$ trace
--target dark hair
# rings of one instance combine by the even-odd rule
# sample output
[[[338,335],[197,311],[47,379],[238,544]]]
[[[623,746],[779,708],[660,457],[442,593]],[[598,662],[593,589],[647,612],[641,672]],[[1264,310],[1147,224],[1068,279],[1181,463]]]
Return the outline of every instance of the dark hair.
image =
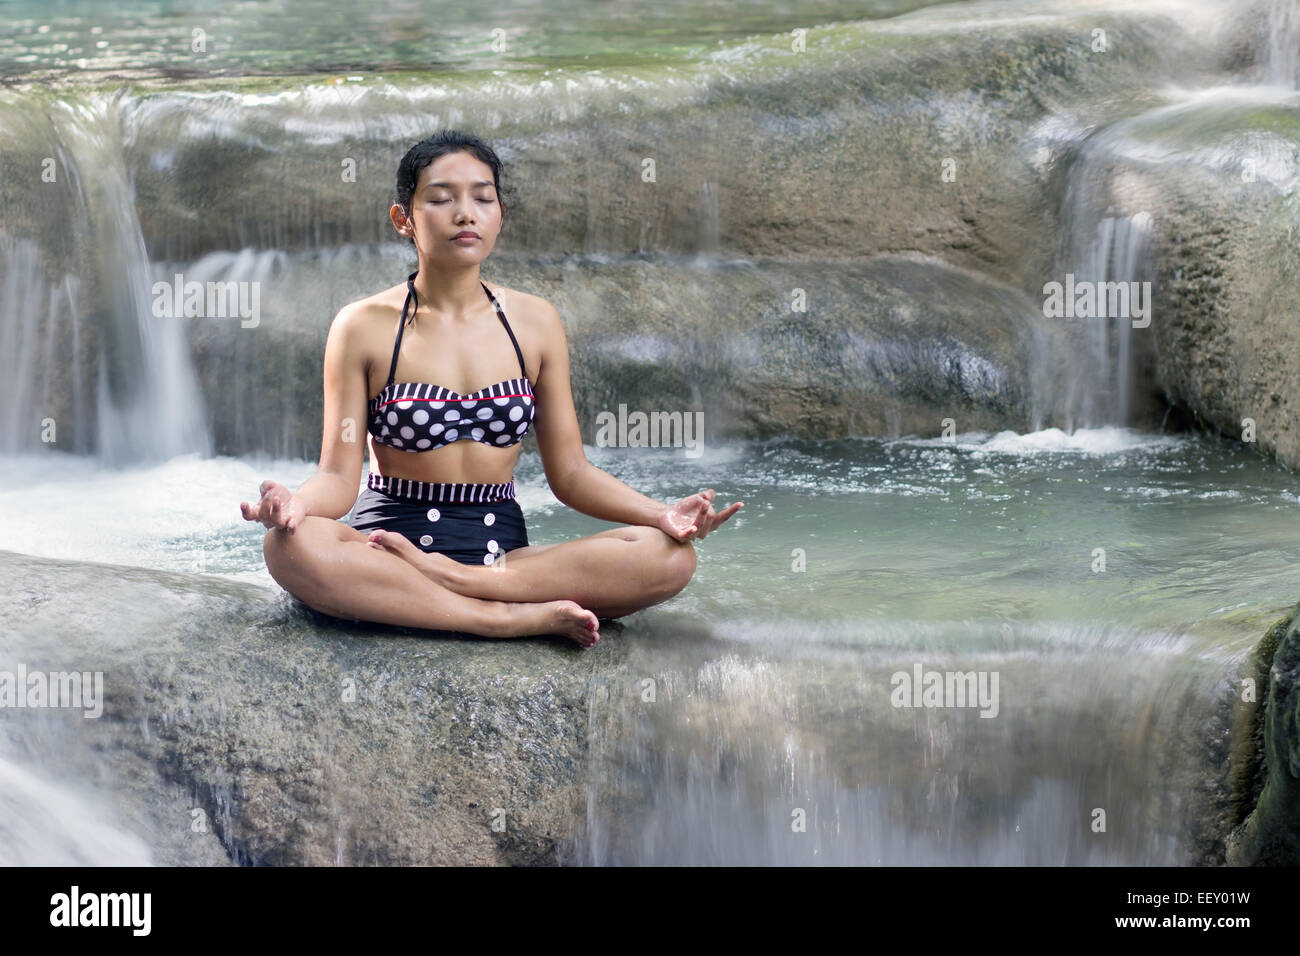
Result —
[[[504,222],[507,205],[500,183],[502,163],[494,149],[480,138],[458,130],[447,129],[417,143],[408,150],[399,163],[396,180],[396,202],[409,218],[411,211],[411,201],[422,170],[437,159],[445,155],[464,151],[468,152],[490,167]],[[408,240],[414,245],[414,238]]]

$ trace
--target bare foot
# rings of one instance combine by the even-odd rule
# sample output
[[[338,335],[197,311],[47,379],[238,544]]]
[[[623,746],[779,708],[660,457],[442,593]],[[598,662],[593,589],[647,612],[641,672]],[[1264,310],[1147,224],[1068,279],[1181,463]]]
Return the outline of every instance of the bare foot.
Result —
[[[510,610],[511,617],[506,629],[518,636],[553,634],[566,637],[585,647],[594,646],[599,640],[599,620],[595,614],[571,600],[559,600],[548,602],[500,602]],[[458,590],[453,585],[462,582],[463,565],[448,556],[435,552],[424,552],[399,533],[376,530],[370,534],[368,542],[371,547],[390,552],[405,560],[431,580],[452,590]]]
[[[425,552],[416,547],[410,540],[400,533],[376,530],[369,535],[368,543],[371,547],[394,554],[406,561],[431,580],[452,590],[462,565],[453,559],[437,552]]]
[[[563,635],[584,647],[594,646],[599,640],[599,622],[595,614],[572,601],[563,600],[552,602],[546,602],[536,606],[545,610],[549,618],[548,629],[542,633]]]
[[[514,637],[536,635],[556,635],[566,637],[585,647],[595,646],[599,639],[599,620],[594,613],[569,600],[559,600],[548,602],[526,603],[498,602],[504,615],[498,636]]]

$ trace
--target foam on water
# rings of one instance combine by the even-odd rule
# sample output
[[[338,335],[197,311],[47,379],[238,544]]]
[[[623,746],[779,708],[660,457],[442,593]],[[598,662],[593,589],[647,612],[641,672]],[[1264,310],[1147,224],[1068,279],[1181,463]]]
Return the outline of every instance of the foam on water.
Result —
[[[248,551],[261,547],[260,527],[244,521],[239,509],[240,501],[256,502],[261,481],[270,477],[294,488],[315,471],[314,463],[293,460],[257,462],[225,457],[206,459],[194,454],[179,456],[161,464],[114,469],[79,456],[52,453],[0,459],[0,504],[8,518],[0,526],[0,549],[65,560],[92,561],[196,573],[211,573],[269,584],[270,578],[264,569],[248,571],[262,562],[249,560]]]
[[[140,838],[109,823],[99,809],[66,784],[56,784],[0,756],[0,866],[153,866],[150,849]]]
[[[959,434],[952,441],[939,438],[920,439],[910,438],[898,439],[897,443],[923,447],[955,447],[980,453],[1014,455],[1029,457],[1045,453],[1073,453],[1085,455],[1106,455],[1132,451],[1161,451],[1176,448],[1187,439],[1177,436],[1158,436],[1114,425],[1092,428],[1081,428],[1069,433],[1055,427],[1022,434],[1007,429],[992,435],[977,431]]]

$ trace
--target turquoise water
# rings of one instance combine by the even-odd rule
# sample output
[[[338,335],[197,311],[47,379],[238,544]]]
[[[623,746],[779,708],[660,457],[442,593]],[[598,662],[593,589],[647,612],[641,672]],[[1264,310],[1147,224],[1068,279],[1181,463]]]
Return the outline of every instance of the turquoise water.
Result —
[[[1293,598],[1300,555],[1300,484],[1291,472],[1244,447],[1196,437],[1147,435],[1123,429],[961,435],[951,442],[935,439],[743,442],[706,450],[696,459],[679,450],[587,447],[589,459],[644,494],[669,502],[711,486],[721,504],[742,499],[746,507],[698,546],[699,568],[690,587],[662,607],[685,611],[741,642],[782,642],[782,627],[796,624],[808,639],[857,644],[890,623],[950,627],[962,646],[1009,645],[1050,642],[1043,621],[1120,622],[1132,627],[1178,630],[1207,654],[1232,656],[1254,640]],[[294,487],[314,471],[315,462],[185,457],[157,466],[112,471],[74,456],[10,458],[0,468],[0,503],[11,517],[0,530],[0,549],[223,576],[276,587],[262,564],[260,526],[243,523],[237,508],[269,477]],[[548,490],[536,450],[528,450],[516,470],[519,493],[533,543],[559,542],[612,526],[562,506]],[[28,509],[24,474],[42,473],[42,492],[63,502],[57,513]]]
[[[692,458],[672,449],[587,448],[590,460],[642,492],[668,502],[713,487],[720,505],[743,499],[741,514],[697,546],[700,567],[687,589],[663,604],[631,616],[595,650],[597,680],[587,702],[587,815],[561,858],[572,863],[1166,864],[1198,861],[1191,829],[1219,784],[1223,704],[1251,647],[1296,600],[1300,489],[1293,473],[1242,446],[1201,437],[1100,429],[962,434],[953,439],[739,440]],[[571,66],[597,90],[602,66],[656,67],[618,82],[654,82],[664,105],[690,65],[741,62],[752,49],[774,49],[795,28],[910,11],[918,2],[796,3],[521,4],[146,3],[20,2],[2,7],[0,76],[7,80],[211,77],[218,90],[249,76],[304,73],[456,75],[446,95],[472,117],[520,78],[480,73]],[[262,527],[242,521],[237,507],[268,477],[296,487],[315,470],[315,461],[188,455],[114,470],[87,458],[52,453],[0,459],[0,550],[228,578],[264,586],[267,615],[289,614],[262,561]],[[105,271],[140,285],[153,267],[143,236],[157,237],[157,213],[122,161],[137,126],[95,111],[67,140],[104,195],[94,209],[116,228],[93,233],[94,243],[136,252]],[[0,767],[14,828],[52,835],[23,852],[55,858],[55,836],[81,842],[81,806],[29,772],[49,749],[39,736],[16,736]],[[193,130],[246,131],[318,128],[321,143],[341,141],[351,126],[309,107],[250,97],[183,116]],[[974,671],[1000,680],[993,720],[968,709],[899,707],[891,699],[891,680],[916,668]],[[534,447],[518,464],[519,495],[534,543],[560,542],[611,526],[563,507],[549,491]],[[297,205],[231,215],[262,244],[240,253],[268,267],[298,242]],[[363,283],[348,244],[364,230],[317,224],[312,249],[327,265],[303,284]],[[110,837],[91,859],[145,859],[159,834],[137,841],[95,822],[82,826]],[[295,307],[290,348],[319,353],[309,322],[332,311],[316,300]],[[180,341],[139,373],[194,384]],[[261,373],[239,346],[227,350],[220,385],[236,390]],[[425,111],[400,98],[363,118],[395,129]],[[15,287],[44,289],[45,264],[35,255],[14,262]],[[708,248],[724,228],[714,193],[704,193],[698,218]],[[150,442],[200,433],[196,415],[164,429],[142,418]],[[11,318],[76,311],[72,294],[13,311]],[[591,217],[586,244],[603,250],[602,220]],[[1110,814],[1106,837],[1087,826],[1098,807]],[[162,226],[167,242],[186,236],[183,217]],[[33,345],[30,357],[51,375],[63,371]],[[142,150],[165,167],[174,142]],[[205,50],[190,50],[194,30],[204,31]],[[155,405],[179,409],[175,390]]]
[[[931,4],[925,0],[810,0],[740,4],[718,0],[588,3],[581,0],[550,0],[544,5],[518,0],[480,4],[405,0],[341,4],[327,0],[278,0],[260,3],[214,2],[129,2],[106,4],[91,0],[55,2],[6,2],[0,22],[0,77],[55,76],[86,72],[123,71],[146,76],[241,76],[311,72],[488,69],[563,63],[591,66],[623,66],[696,57],[719,44],[756,34],[768,35],[842,20],[887,17]],[[195,49],[195,31],[202,31],[201,49]]]

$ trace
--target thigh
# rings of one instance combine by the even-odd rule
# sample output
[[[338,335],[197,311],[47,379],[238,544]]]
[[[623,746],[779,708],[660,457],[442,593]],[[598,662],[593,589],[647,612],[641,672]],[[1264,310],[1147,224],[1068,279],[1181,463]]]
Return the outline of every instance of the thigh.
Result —
[[[277,538],[295,543],[320,544],[348,541],[364,542],[368,540],[368,531],[364,532],[351,527],[343,521],[315,515],[305,517],[293,532],[287,532],[277,529],[268,529],[268,537]]]
[[[304,582],[310,581],[322,562],[331,563],[333,550],[345,543],[365,543],[369,535],[350,527],[341,521],[321,516],[307,516],[292,532],[277,528],[268,529],[263,540],[263,554],[272,577],[284,588],[297,596],[297,592],[306,586]]]
[[[580,545],[585,542],[610,538],[632,541],[655,534],[664,534],[657,529],[644,526],[622,526],[567,541],[541,545],[530,545],[514,549],[504,553],[507,560],[518,558],[530,558],[548,550],[563,547],[567,551],[572,550],[571,546]]]

